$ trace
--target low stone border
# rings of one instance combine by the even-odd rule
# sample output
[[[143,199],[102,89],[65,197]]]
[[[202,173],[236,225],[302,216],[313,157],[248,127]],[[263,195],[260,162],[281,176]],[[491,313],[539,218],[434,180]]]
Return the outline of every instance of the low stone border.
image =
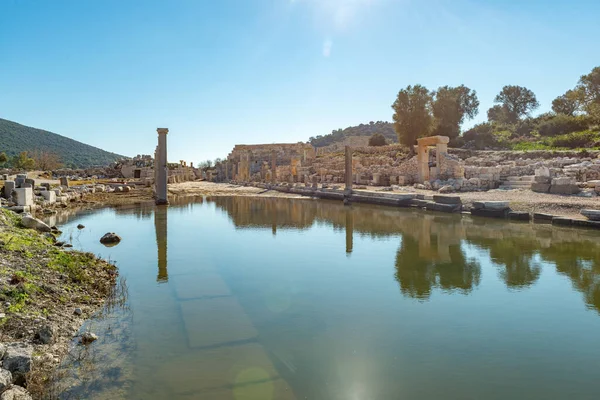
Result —
[[[471,215],[492,218],[507,219],[513,221],[532,221],[536,223],[549,223],[555,225],[600,229],[600,221],[582,220],[541,213],[531,213],[511,210],[507,201],[488,201],[474,202],[472,209],[465,209],[459,196],[447,195],[440,195],[426,196],[413,193],[401,193],[352,191],[349,195],[341,187],[323,188],[316,188],[312,185],[303,187],[288,185],[253,184],[256,187],[323,199],[340,200],[347,202],[353,202],[398,207],[407,207],[423,209],[429,211],[434,211],[450,213],[470,213]]]

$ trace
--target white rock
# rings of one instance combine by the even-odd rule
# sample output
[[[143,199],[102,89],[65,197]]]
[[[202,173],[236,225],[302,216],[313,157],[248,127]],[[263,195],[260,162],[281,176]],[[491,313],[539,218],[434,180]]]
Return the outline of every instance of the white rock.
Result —
[[[28,214],[27,214],[22,217],[21,222],[24,227],[37,230],[41,232],[50,232],[51,228],[41,220],[35,218]]]
[[[4,392],[0,398],[0,400],[31,400],[32,398],[26,390],[23,387],[14,385]]]

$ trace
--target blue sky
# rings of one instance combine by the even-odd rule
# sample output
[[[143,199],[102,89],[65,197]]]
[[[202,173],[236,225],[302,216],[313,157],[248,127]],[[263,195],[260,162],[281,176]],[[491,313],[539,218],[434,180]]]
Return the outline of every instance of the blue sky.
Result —
[[[169,127],[169,159],[195,161],[226,156],[234,144],[306,141],[309,137],[370,121],[391,120],[391,106],[399,89],[418,82],[433,90],[442,85],[466,85],[477,91],[481,104],[478,120],[482,120],[503,84],[525,85],[536,93],[541,104],[539,112],[548,111],[553,99],[575,85],[579,77],[600,64],[600,1],[588,0],[158,0],[0,0],[0,117],[44,129],[121,154],[152,153],[156,143],[156,127]]]

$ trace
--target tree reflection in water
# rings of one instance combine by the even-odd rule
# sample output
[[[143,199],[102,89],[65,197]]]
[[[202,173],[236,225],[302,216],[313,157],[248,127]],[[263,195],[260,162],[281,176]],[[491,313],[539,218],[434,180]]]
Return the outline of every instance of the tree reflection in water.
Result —
[[[447,246],[447,253],[442,255],[438,250],[437,237],[433,237],[429,249],[423,249],[418,240],[408,235],[404,235],[396,256],[396,271],[395,276],[400,285],[400,290],[404,295],[418,299],[425,300],[429,298],[434,287],[449,291],[457,291],[467,294],[480,283],[481,269],[479,263],[472,260],[467,260],[461,247],[460,243]],[[429,250],[425,254],[422,250]]]

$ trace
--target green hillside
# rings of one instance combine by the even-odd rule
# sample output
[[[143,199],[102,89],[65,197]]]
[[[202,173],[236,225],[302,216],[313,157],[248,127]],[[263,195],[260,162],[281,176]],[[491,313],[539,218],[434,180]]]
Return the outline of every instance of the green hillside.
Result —
[[[393,124],[388,122],[380,121],[374,122],[372,121],[368,124],[361,124],[357,126],[335,130],[330,134],[312,137],[308,140],[314,147],[324,147],[337,142],[342,142],[346,138],[352,136],[367,136],[369,137],[376,133],[382,134],[386,139],[388,143],[394,143],[398,142],[397,136],[393,128]]]
[[[114,153],[107,152],[98,148],[94,147],[54,133],[22,125],[8,120],[0,119],[0,153],[4,152],[10,157],[24,151],[31,152],[38,150],[54,153],[58,155],[62,164],[67,167],[82,168],[94,166],[103,166],[125,157]]]

